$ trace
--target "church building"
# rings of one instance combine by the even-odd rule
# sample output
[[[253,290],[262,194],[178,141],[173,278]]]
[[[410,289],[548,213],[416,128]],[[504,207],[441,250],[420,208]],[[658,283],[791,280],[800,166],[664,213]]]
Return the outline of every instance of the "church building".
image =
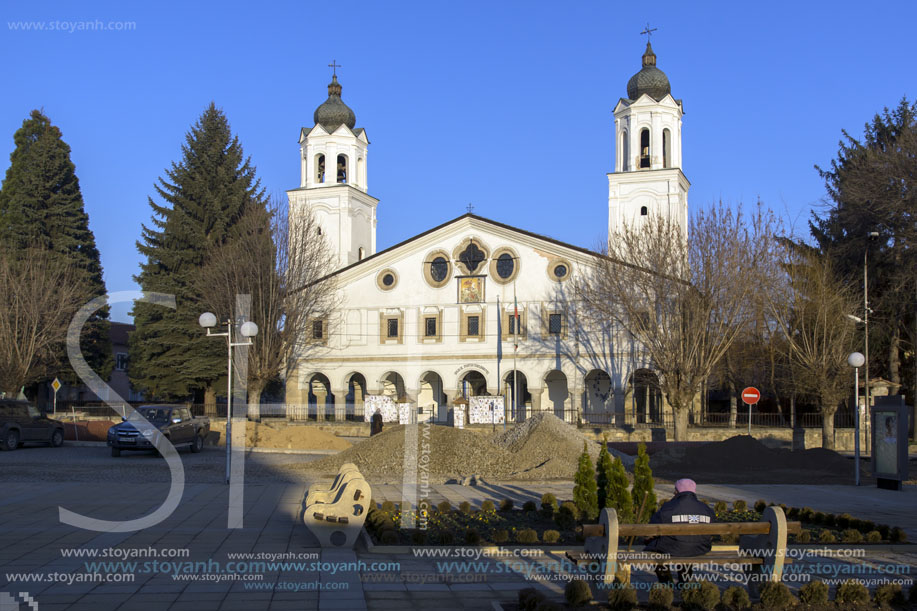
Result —
[[[340,305],[330,320],[311,325],[311,346],[287,382],[287,404],[307,406],[319,418],[358,418],[386,402],[409,405],[420,420],[444,421],[458,413],[467,420],[475,403],[488,402],[494,421],[514,421],[544,410],[570,421],[617,424],[661,421],[664,405],[655,375],[647,367],[637,345],[615,344],[608,331],[583,328],[576,320],[575,279],[593,266],[601,254],[469,212],[379,251],[376,238],[378,200],[369,193],[368,131],[357,127],[355,112],[342,101],[342,87],[335,75],[328,87],[328,97],[314,112],[314,125],[300,130],[300,185],[288,192],[291,216],[312,213],[336,260],[335,278]],[[614,170],[608,174],[608,240],[626,224],[639,223],[653,215],[664,215],[686,227],[689,183],[682,170],[682,102],[672,96],[667,76],[656,66],[656,56],[648,42],[640,70],[627,82],[626,95],[614,106]]]

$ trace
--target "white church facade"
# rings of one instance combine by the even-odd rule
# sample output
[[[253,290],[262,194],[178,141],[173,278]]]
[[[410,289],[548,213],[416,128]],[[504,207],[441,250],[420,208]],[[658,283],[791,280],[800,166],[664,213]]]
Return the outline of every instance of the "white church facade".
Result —
[[[334,75],[327,100],[315,110],[313,127],[302,129],[300,137],[301,184],[288,192],[291,215],[311,213],[332,249],[337,267],[333,274],[340,305],[330,320],[315,324],[307,356],[300,361],[286,384],[288,404],[308,405],[319,418],[359,418],[383,396],[395,403],[410,404],[419,419],[447,420],[451,409],[480,397],[493,398],[507,420],[519,420],[538,411],[550,411],[567,420],[611,424],[660,421],[666,406],[637,346],[617,340],[608,329],[587,329],[576,317],[575,281],[594,266],[599,253],[469,213],[384,249],[376,250],[377,200],[368,193],[367,131],[356,127],[355,113],[341,100],[341,86]],[[610,241],[622,226],[663,214],[686,227],[689,183],[682,170],[681,140],[682,102],[672,97],[667,76],[655,66],[656,58],[648,42],[641,70],[628,81],[627,94],[614,108],[614,171],[609,173],[608,224]]]

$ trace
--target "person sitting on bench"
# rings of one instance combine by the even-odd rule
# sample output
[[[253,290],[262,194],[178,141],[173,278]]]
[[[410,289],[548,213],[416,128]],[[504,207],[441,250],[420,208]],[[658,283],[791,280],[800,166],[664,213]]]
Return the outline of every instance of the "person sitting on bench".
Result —
[[[693,480],[685,478],[675,482],[675,496],[663,504],[650,520],[650,524],[665,524],[674,523],[685,524],[710,523],[715,520],[715,512],[708,506],[696,498],[696,484]],[[667,554],[671,557],[689,557],[703,555],[710,551],[712,543],[712,537],[708,535],[678,535],[676,536],[659,536],[648,539],[644,550],[654,552]],[[671,565],[659,564],[654,572],[662,583],[673,583],[672,569],[677,570],[680,583],[689,580],[692,572],[691,565]]]

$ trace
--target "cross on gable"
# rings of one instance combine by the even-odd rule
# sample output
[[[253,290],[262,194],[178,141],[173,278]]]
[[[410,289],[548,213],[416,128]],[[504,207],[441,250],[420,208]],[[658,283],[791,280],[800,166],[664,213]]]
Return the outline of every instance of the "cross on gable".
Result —
[[[468,213],[472,213],[474,208],[473,204],[469,203],[467,207],[467,211]]]

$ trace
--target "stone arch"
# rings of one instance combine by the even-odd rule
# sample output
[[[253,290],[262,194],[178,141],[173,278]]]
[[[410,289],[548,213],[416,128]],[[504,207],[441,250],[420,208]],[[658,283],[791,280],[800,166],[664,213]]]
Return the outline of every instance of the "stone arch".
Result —
[[[543,381],[545,392],[543,399],[543,409],[553,412],[558,418],[569,420],[572,415],[569,412],[568,407],[571,394],[568,388],[568,379],[566,374],[561,370],[555,369],[550,371],[544,376]]]
[[[505,403],[507,411],[507,419],[511,421],[521,422],[525,420],[528,411],[526,405],[531,405],[531,395],[528,390],[527,375],[519,369],[511,370],[504,375],[503,380],[503,394],[505,398]],[[519,401],[515,400],[515,385],[518,384],[519,394]],[[514,373],[516,373],[516,379],[514,384]]]
[[[405,396],[405,385],[403,376],[399,373],[395,371],[388,371],[378,378],[382,395],[391,396],[396,402]]]
[[[487,378],[485,374],[477,369],[471,369],[462,373],[457,382],[458,393],[466,397],[484,395],[488,394]]]
[[[641,368],[634,371],[629,378],[627,392],[625,398],[625,412],[631,412],[636,424],[664,424],[664,403],[657,373],[649,369]]]
[[[346,393],[345,398],[345,419],[360,419],[363,413],[365,397],[367,393],[367,386],[365,377],[362,373],[356,372],[352,372],[345,376],[343,387]]]
[[[584,421],[609,424],[613,422],[615,410],[614,401],[614,388],[611,378],[608,373],[600,369],[593,369],[584,376],[584,386],[582,392],[582,409]]]
[[[436,420],[443,421],[447,420],[449,399],[446,395],[442,376],[437,371],[429,370],[420,375],[416,388],[418,389],[417,406],[422,414],[421,419],[432,418]]]
[[[328,413],[334,414],[334,397],[331,382],[328,376],[320,372],[316,372],[309,375],[306,386],[308,391],[308,397],[307,401],[308,405],[309,419],[314,414],[317,420],[324,420]]]

